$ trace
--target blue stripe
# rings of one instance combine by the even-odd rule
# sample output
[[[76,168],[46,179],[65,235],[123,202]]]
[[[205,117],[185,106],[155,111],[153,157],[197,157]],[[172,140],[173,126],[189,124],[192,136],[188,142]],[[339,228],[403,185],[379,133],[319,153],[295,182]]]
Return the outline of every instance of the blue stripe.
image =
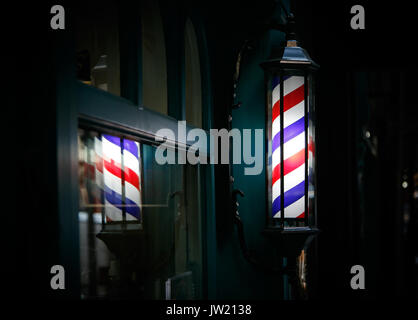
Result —
[[[303,181],[291,189],[284,193],[284,205],[285,209],[287,207],[298,200],[305,195],[305,181]],[[281,196],[279,196],[273,201],[272,208],[272,213],[273,217],[277,212],[279,212],[281,208]]]
[[[138,159],[138,148],[137,144],[133,141],[125,139],[124,142],[124,150],[126,150],[128,151]]]
[[[124,138],[123,148],[128,151],[132,154],[137,158],[138,158],[138,148],[137,144],[133,141],[125,139]],[[110,142],[120,147],[121,145],[120,141],[121,141],[119,137],[114,136],[110,135],[103,135],[104,138]]]
[[[110,189],[109,187],[105,186],[104,188],[105,196],[106,200],[113,205],[119,209],[122,210],[122,198],[120,194]],[[125,203],[130,206],[125,207],[125,211],[139,220],[140,218],[140,209],[138,205],[130,199],[126,198]]]
[[[122,199],[121,195],[113,190],[106,186],[104,186],[105,199],[110,203],[116,207],[122,210],[122,206],[121,208],[122,203]]]
[[[134,202],[127,198],[126,197],[125,201],[128,206],[126,208],[126,213],[127,213],[133,216],[137,219],[139,220],[140,218],[140,209],[138,205]]]
[[[105,134],[101,136],[103,137],[110,142],[120,147],[120,138],[115,136]]]
[[[280,84],[280,77],[278,76],[274,77],[273,76],[272,83],[272,89],[273,89],[278,85]],[[286,80],[292,76],[283,76],[283,79]]]
[[[298,120],[284,129],[284,139],[283,137],[284,143],[285,143],[295,137],[304,132],[305,126],[304,116]],[[273,137],[272,142],[272,150],[275,151],[280,145],[280,132],[279,132]]]

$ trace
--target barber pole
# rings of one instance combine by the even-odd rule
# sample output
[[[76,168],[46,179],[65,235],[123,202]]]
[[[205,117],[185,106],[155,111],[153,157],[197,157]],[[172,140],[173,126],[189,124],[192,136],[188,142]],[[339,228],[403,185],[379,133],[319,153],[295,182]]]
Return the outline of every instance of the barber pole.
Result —
[[[124,139],[122,145],[120,137],[108,135],[102,135],[103,177],[104,198],[106,222],[123,221],[123,212],[125,212],[125,217],[126,221],[136,221],[140,220],[140,184],[139,161],[139,143],[130,140]]]
[[[306,137],[305,118],[305,81],[303,76],[284,76],[280,84],[280,77],[274,77],[272,83],[272,142],[272,214],[273,218],[281,218],[282,210],[282,195],[284,198],[284,207],[283,218],[304,218],[305,214],[305,161],[306,157],[305,152]],[[282,89],[283,91],[283,141],[281,141],[281,136],[280,131],[282,114],[280,114],[281,104],[280,97]],[[283,152],[283,167],[281,164],[281,152]],[[281,194],[281,187],[285,191]]]
[[[287,258],[287,267],[293,268],[302,251],[307,249],[309,244],[318,232],[316,216],[315,149],[315,73],[319,67],[310,57],[307,51],[297,43],[295,31],[295,20],[293,14],[288,14],[286,18],[286,41],[283,46],[272,45],[270,56],[260,64],[265,72],[265,119],[266,135],[265,140],[266,160],[266,228],[261,233],[277,247],[280,256]],[[293,270],[289,274],[297,271]]]

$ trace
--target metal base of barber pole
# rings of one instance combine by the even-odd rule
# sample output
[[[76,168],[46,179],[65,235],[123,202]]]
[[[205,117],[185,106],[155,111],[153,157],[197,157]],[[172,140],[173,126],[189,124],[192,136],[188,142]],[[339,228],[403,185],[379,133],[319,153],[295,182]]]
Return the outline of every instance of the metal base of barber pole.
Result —
[[[319,229],[315,228],[307,227],[285,228],[275,228],[267,228],[263,230],[262,234],[271,241],[271,242],[280,252],[282,256],[287,257],[295,257],[299,256],[302,250],[308,248],[311,242],[319,232]]]
[[[103,241],[115,257],[118,264],[118,267],[115,274],[110,275],[110,269],[109,272],[109,277],[112,278],[112,282],[110,286],[114,296],[124,296],[128,297],[141,296],[141,292],[134,292],[132,288],[139,288],[138,283],[143,281],[146,277],[147,271],[150,268],[147,265],[148,255],[144,230],[103,230],[95,236]],[[123,225],[119,223],[119,228],[123,227]]]
[[[301,300],[306,299],[306,290],[301,287],[301,280],[298,273],[298,269],[297,260],[303,250],[307,250],[311,242],[319,234],[319,229],[307,227],[287,228],[281,228],[278,227],[274,228],[267,228],[261,233],[267,238],[268,238],[275,247],[280,257],[279,261],[284,261],[286,262],[283,268],[283,281],[291,285],[284,285],[284,300]]]

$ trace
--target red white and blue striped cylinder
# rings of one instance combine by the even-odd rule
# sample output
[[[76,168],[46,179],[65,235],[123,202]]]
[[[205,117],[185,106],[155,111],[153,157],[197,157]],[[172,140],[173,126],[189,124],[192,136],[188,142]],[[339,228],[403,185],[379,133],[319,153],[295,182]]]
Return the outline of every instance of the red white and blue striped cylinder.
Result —
[[[140,172],[140,152],[139,143],[124,138],[122,143],[119,137],[105,134],[101,136],[101,154],[103,161],[102,171],[103,175],[103,186],[104,194],[105,214],[107,222],[118,221],[122,221],[124,211],[126,221],[141,221],[140,211],[141,205]]]
[[[307,131],[305,118],[306,114],[305,93],[306,85],[304,76],[285,76],[283,77],[273,77],[272,82],[272,87],[271,136],[271,168],[272,172],[271,191],[271,213],[273,218],[298,219],[305,217],[306,199],[306,162],[306,154],[305,150],[306,146]],[[283,117],[283,141],[281,141],[281,117]],[[282,157],[281,152],[283,152],[283,167],[281,164]],[[281,104],[282,102],[283,114],[281,114]],[[283,101],[279,101],[282,93]]]

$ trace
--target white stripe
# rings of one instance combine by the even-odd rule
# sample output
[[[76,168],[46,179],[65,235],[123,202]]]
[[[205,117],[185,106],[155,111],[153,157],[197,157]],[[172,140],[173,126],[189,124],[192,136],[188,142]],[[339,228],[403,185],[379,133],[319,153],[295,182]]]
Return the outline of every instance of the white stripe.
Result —
[[[284,144],[284,160],[285,160],[292,156],[301,150],[304,149],[305,145],[305,134],[303,131],[302,133],[288,141]],[[273,171],[276,166],[280,164],[280,147],[279,147],[273,152],[272,157],[272,165]]]
[[[124,168],[129,168],[139,176],[139,162],[137,158],[132,154],[131,153],[124,150]]]
[[[284,177],[284,192],[285,192],[293,188],[297,185],[305,180],[305,164],[303,164],[297,168],[289,173],[285,176]]]
[[[105,200],[105,215],[111,219],[113,221],[121,221],[122,219],[122,211],[118,208],[117,208],[106,199]]]
[[[102,141],[100,140],[96,137],[94,139],[94,148],[97,155],[97,156],[102,157]]]
[[[304,77],[302,76],[292,76],[290,77],[284,81],[284,95],[286,95],[298,88],[304,84]]]
[[[124,150],[124,168],[128,168],[134,172],[138,175],[139,183],[140,181],[139,166],[139,162],[137,158],[132,154],[125,149]],[[139,206],[140,206],[140,192],[137,188],[127,181],[125,181],[125,194],[126,198],[134,202]]]
[[[92,164],[94,165],[96,160],[96,153],[94,149],[90,148],[88,149],[89,155],[89,160],[91,160],[87,163]]]
[[[102,172],[100,172],[96,167],[95,172],[95,182],[100,189],[103,189],[103,176]]]
[[[304,84],[304,77],[300,76],[292,76],[284,81],[284,85],[283,94],[285,96],[291,92],[298,88]],[[279,84],[273,89],[272,96],[272,108],[276,102],[280,99],[280,84]]]
[[[121,148],[109,141],[102,135],[102,147],[103,159],[109,162],[113,159],[117,164],[121,164]],[[121,179],[108,171],[103,164],[103,178],[105,186],[121,195],[122,193]]]
[[[273,204],[274,200],[280,196],[280,190],[281,186],[280,181],[282,179],[279,179],[273,184],[272,189],[272,202]]]
[[[126,216],[126,221],[138,221],[138,219],[132,215],[127,212],[126,211],[126,215],[125,218]]]
[[[272,171],[274,171],[274,168],[278,165],[280,165],[280,150],[281,148],[279,147],[273,152],[272,157]]]
[[[301,101],[301,102],[290,109],[284,112],[284,128],[285,128],[292,124],[303,117],[304,115],[304,101]],[[280,131],[280,115],[273,121],[272,126],[272,137],[275,137]]]
[[[104,184],[105,186],[121,195],[122,194],[121,179],[108,171],[104,167],[104,175],[103,173]]]
[[[293,203],[287,207],[285,207],[284,214],[285,214],[285,218],[295,218],[302,214],[305,210],[305,196],[302,196],[301,198]]]
[[[297,217],[304,212],[305,208],[305,196],[302,196],[301,198],[293,203],[287,207],[285,207],[284,214],[285,214],[285,218],[295,218]],[[280,218],[280,216],[281,210],[274,215],[274,218]]]
[[[121,162],[121,148],[113,143],[102,137],[102,150],[103,158],[113,159],[116,162],[120,164]]]
[[[129,183],[127,182],[125,182],[125,197],[130,200],[134,202],[139,206],[140,206],[140,193],[138,189]]]

